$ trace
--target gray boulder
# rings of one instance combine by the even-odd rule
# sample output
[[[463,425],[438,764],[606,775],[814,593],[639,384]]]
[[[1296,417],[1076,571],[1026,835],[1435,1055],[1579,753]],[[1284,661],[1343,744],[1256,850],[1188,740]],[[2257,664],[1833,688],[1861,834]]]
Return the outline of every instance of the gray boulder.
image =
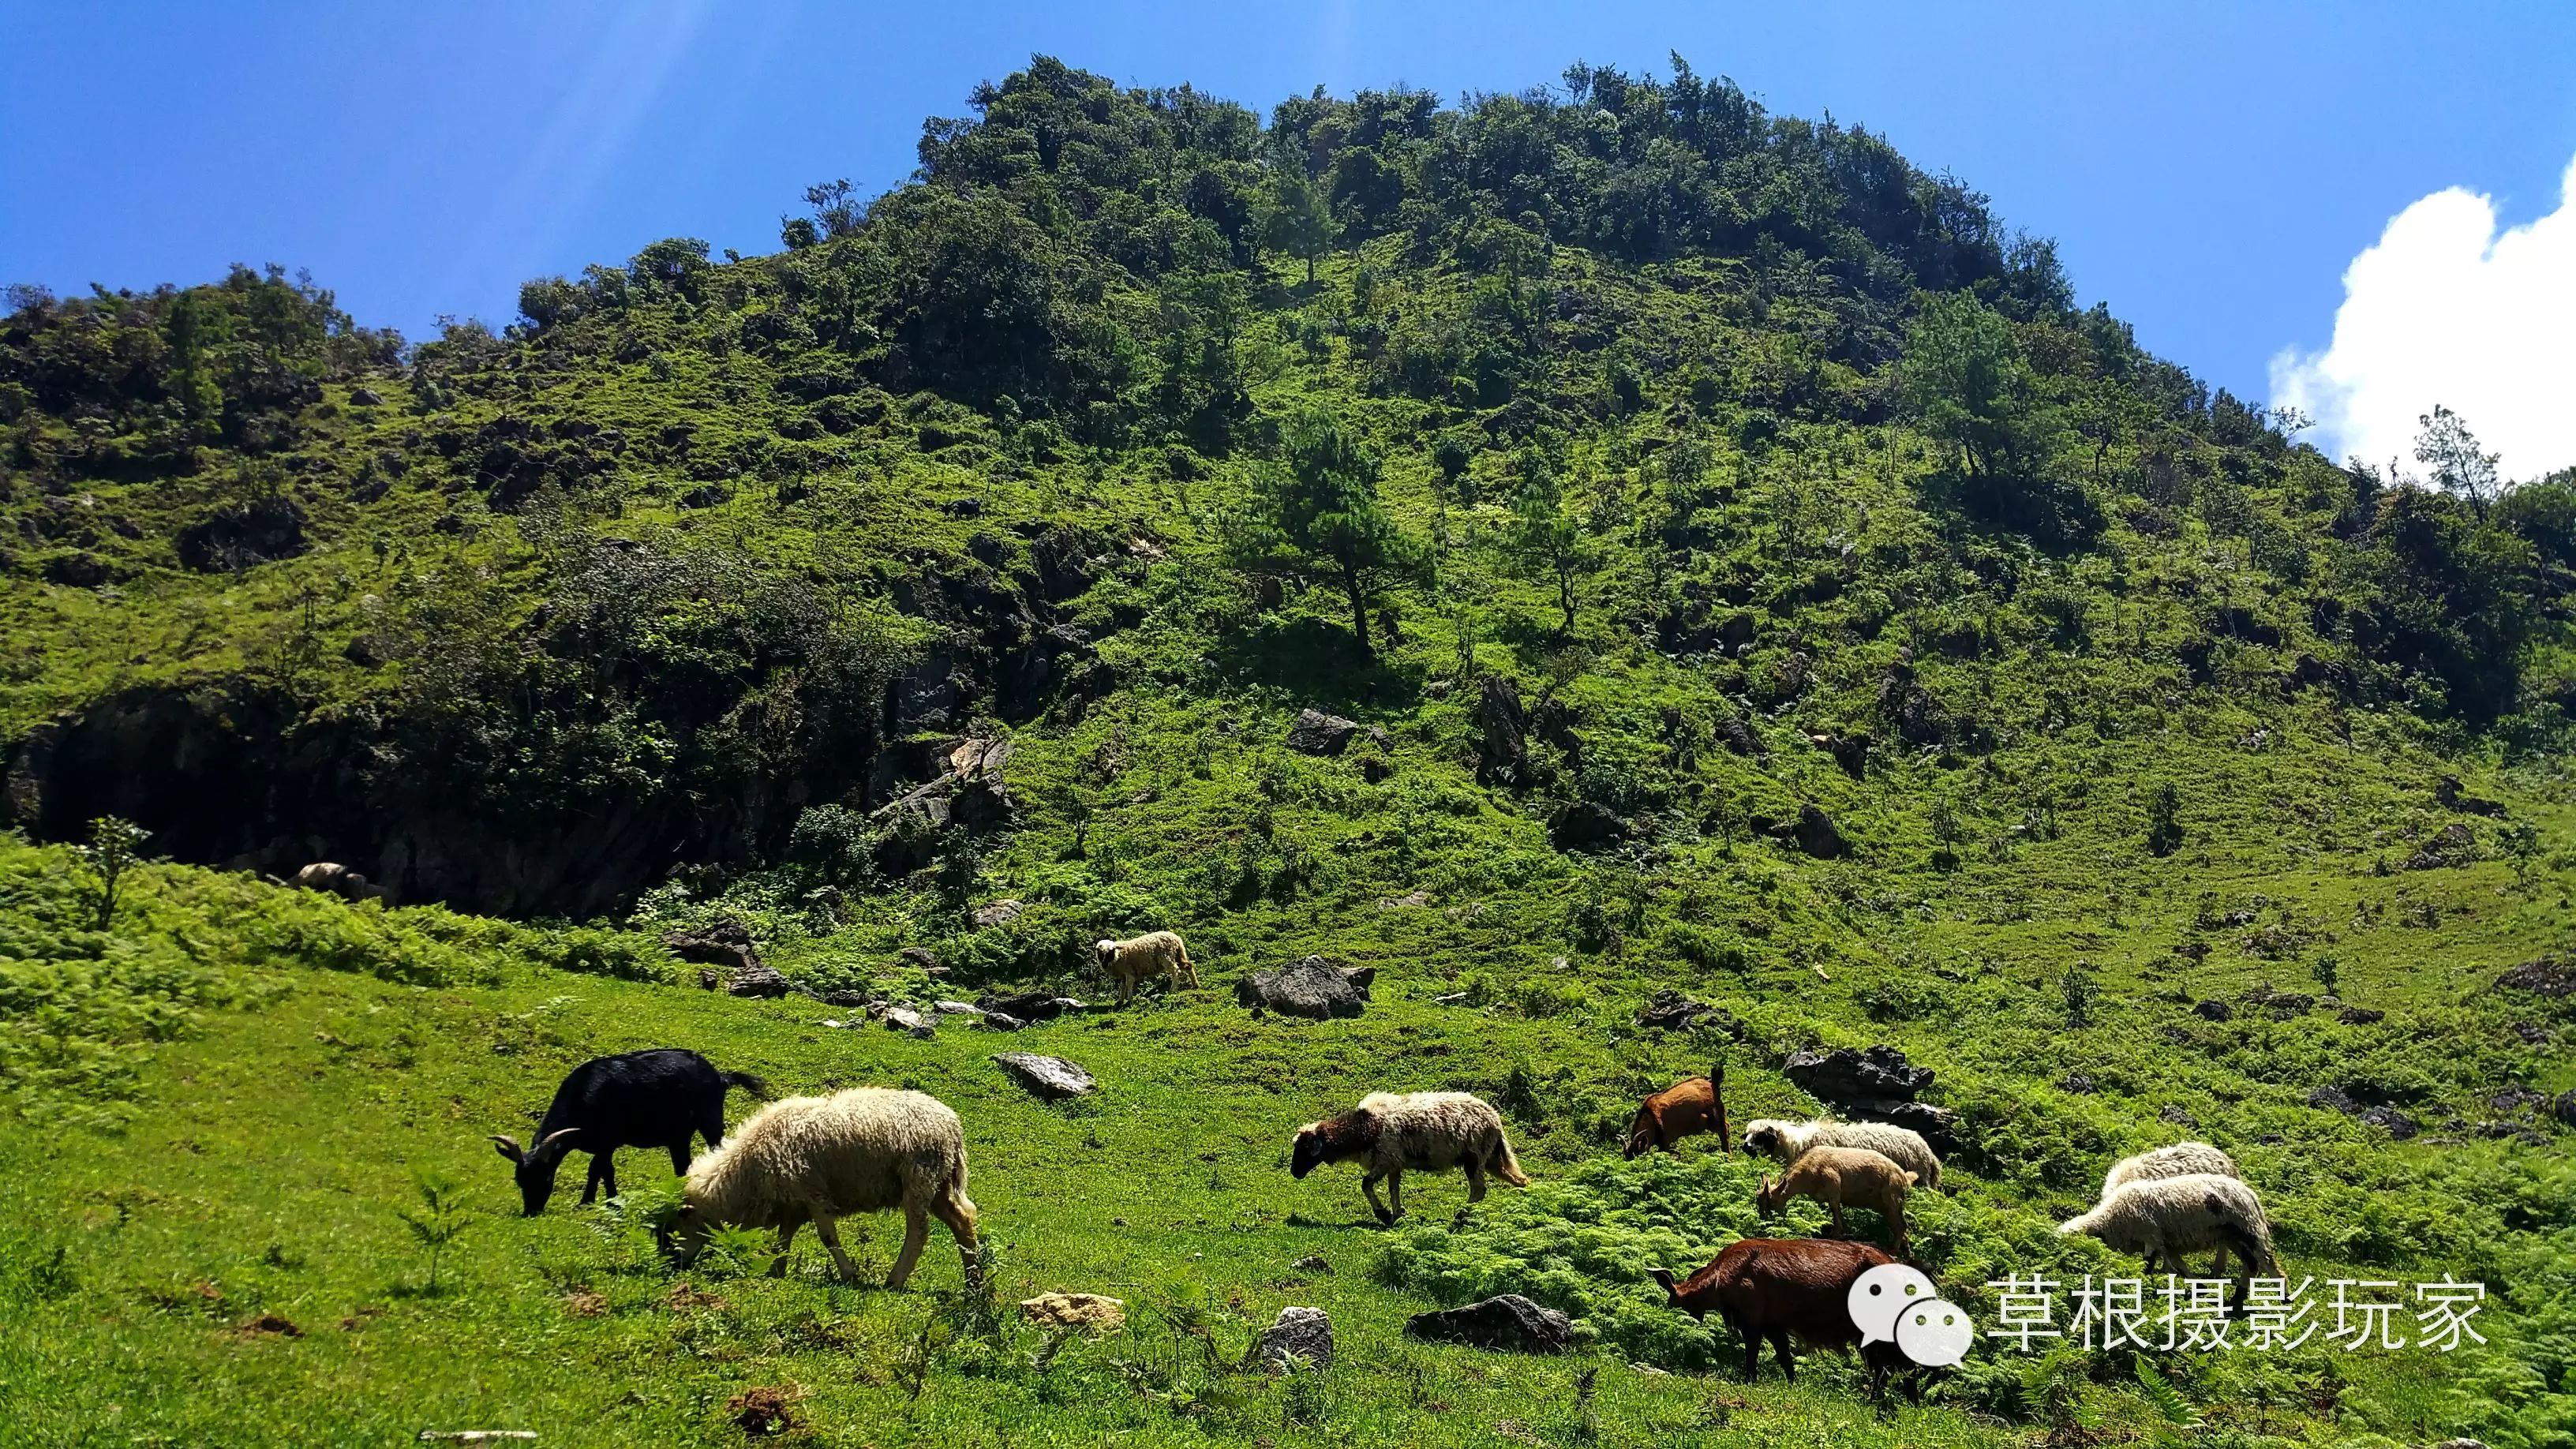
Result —
[[[1303,1371],[1319,1371],[1331,1368],[1334,1355],[1333,1331],[1328,1314],[1320,1308],[1291,1306],[1282,1308],[1275,1323],[1261,1333],[1253,1351],[1256,1359],[1274,1372],[1288,1370],[1293,1359]]]
[[[995,1054],[992,1060],[1017,1083],[1034,1096],[1051,1101],[1086,1095],[1095,1089],[1096,1081],[1086,1069],[1060,1058],[1026,1053]]]
[[[1564,1352],[1570,1340],[1571,1321],[1565,1313],[1539,1305],[1520,1294],[1504,1294],[1457,1308],[1427,1312],[1408,1319],[1405,1332],[1414,1337],[1490,1349],[1549,1354]]]
[[[916,1039],[927,1039],[935,1036],[935,1025],[920,1013],[910,1008],[898,1006],[890,1006],[884,1011],[883,1020],[888,1029],[900,1031]]]
[[[987,994],[977,999],[975,1006],[988,1013],[1000,1013],[1017,1019],[1023,1024],[1053,1020],[1065,1014],[1078,1013],[1085,1008],[1077,999],[1033,991],[1004,994]]]
[[[1312,708],[1302,709],[1293,723],[1285,741],[1290,748],[1306,754],[1324,756],[1341,754],[1362,727],[1355,721]]]
[[[1309,956],[1272,971],[1250,973],[1236,980],[1237,1001],[1248,1008],[1319,1020],[1362,1015],[1375,971],[1371,968],[1343,971],[1318,956]]]

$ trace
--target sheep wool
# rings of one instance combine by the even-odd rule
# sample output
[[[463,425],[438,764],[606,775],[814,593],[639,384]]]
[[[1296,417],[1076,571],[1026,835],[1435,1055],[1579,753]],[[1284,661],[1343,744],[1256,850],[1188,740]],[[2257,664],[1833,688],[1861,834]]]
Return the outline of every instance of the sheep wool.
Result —
[[[2148,1181],[2187,1175],[2207,1174],[2241,1179],[2242,1175],[2233,1161],[2225,1152],[2208,1143],[2188,1141],[2159,1148],[2121,1160],[2110,1171],[2104,1181],[2101,1197],[2105,1201],[2121,1186],[2134,1181]]]
[[[1483,1200],[1487,1172],[1518,1188],[1529,1184],[1507,1140],[1499,1112],[1471,1093],[1425,1092],[1408,1094],[1372,1093],[1355,1110],[1301,1127],[1293,1144],[1291,1172],[1298,1179],[1325,1163],[1355,1162],[1363,1166],[1363,1192],[1380,1219],[1391,1222],[1402,1214],[1402,1173],[1463,1168],[1469,1179],[1470,1203]],[[1388,1179],[1392,1208],[1379,1202],[1374,1185]]]
[[[2215,1174],[2193,1174],[2125,1183],[2092,1210],[2060,1225],[2061,1235],[2090,1234],[2115,1251],[2140,1253],[2149,1269],[2179,1270],[2186,1252],[2216,1249],[2218,1272],[2231,1250],[2244,1259],[2247,1269],[2269,1276],[2280,1272],[2267,1219],[2253,1190],[2237,1178]]]
[[[965,1197],[967,1166],[961,1122],[951,1108],[922,1092],[860,1087],[825,1097],[790,1098],[768,1105],[743,1122],[730,1139],[692,1164],[683,1193],[682,1228],[693,1255],[715,1224],[778,1228],[780,1256],[772,1271],[783,1271],[786,1249],[799,1225],[811,1221],[845,1277],[856,1277],[855,1267],[841,1250],[833,1220],[841,1215],[901,1208],[907,1217],[906,1238],[887,1285],[899,1288],[909,1275],[926,1238],[928,1217],[937,1217],[957,1239],[971,1278],[976,1266],[975,1205]]]
[[[1155,979],[1166,979],[1195,988],[1201,984],[1181,936],[1166,929],[1126,940],[1101,939],[1095,943],[1096,958],[1102,971],[1116,985],[1118,1002],[1127,1002],[1140,982]]]
[[[1766,1153],[1784,1165],[1794,1164],[1802,1154],[1817,1146],[1851,1147],[1878,1152],[1916,1176],[1918,1186],[1938,1191],[1941,1179],[1941,1161],[1918,1132],[1884,1123],[1854,1123],[1814,1120],[1798,1124],[1777,1119],[1756,1119],[1746,1124],[1742,1140],[1746,1151]]]

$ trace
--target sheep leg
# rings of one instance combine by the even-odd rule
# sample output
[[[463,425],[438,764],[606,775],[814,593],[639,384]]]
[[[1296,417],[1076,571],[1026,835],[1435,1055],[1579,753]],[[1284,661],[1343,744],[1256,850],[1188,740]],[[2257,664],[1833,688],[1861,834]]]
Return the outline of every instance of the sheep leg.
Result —
[[[845,1252],[839,1239],[835,1218],[817,1211],[813,1216],[817,1234],[830,1254],[841,1277],[847,1281],[855,1281],[858,1277],[855,1265]]]
[[[906,1204],[906,1232],[897,1258],[886,1284],[889,1291],[900,1290],[909,1278],[926,1243],[928,1228],[928,1217],[921,1204],[915,1202]]]
[[[1843,1205],[1838,1199],[1829,1204],[1831,1210],[1830,1235],[1836,1238],[1849,1237]]]
[[[952,1234],[959,1247],[965,1280],[971,1288],[979,1279],[977,1212],[972,1203],[953,1189],[932,1200],[929,1210]]]
[[[1400,1168],[1389,1172],[1387,1180],[1389,1199],[1392,1211],[1388,1220],[1390,1223],[1404,1216],[1401,1187],[1404,1174]]]
[[[787,1271],[790,1247],[802,1221],[792,1219],[779,1227],[777,1231],[777,1251],[768,1275],[775,1278],[784,1278]]]
[[[1471,1156],[1464,1164],[1469,1183],[1469,1201],[1471,1205],[1483,1201],[1487,1191],[1487,1173],[1483,1160]]]
[[[1394,1216],[1379,1198],[1376,1189],[1376,1184],[1380,1177],[1374,1173],[1364,1174],[1362,1181],[1363,1192],[1373,1213],[1381,1223],[1391,1224],[1394,1220]]]

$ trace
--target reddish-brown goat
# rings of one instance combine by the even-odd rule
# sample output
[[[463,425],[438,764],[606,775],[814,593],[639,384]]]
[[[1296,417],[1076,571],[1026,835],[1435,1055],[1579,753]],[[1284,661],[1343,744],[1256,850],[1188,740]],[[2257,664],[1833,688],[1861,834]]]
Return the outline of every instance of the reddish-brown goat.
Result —
[[[1728,1120],[1722,1096],[1723,1066],[1717,1063],[1707,1077],[1692,1077],[1643,1099],[1632,1120],[1625,1143],[1625,1157],[1633,1159],[1658,1149],[1673,1150],[1681,1138],[1713,1131],[1719,1138],[1721,1152],[1729,1150]]]
[[[1666,1290],[1672,1306],[1702,1319],[1713,1311],[1744,1340],[1746,1379],[1757,1376],[1761,1344],[1770,1340],[1784,1374],[1794,1382],[1792,1339],[1816,1348],[1858,1344],[1862,1334],[1849,1315],[1848,1294],[1855,1281],[1870,1268],[1896,1262],[1888,1253],[1866,1243],[1821,1239],[1743,1239],[1725,1249],[1716,1259],[1678,1284],[1668,1270],[1650,1269],[1650,1276]],[[1909,1365],[1892,1341],[1865,1345],[1861,1355],[1871,1371],[1872,1393],[1883,1393],[1888,1373]],[[1912,1382],[1908,1392],[1920,1393],[1920,1382]]]

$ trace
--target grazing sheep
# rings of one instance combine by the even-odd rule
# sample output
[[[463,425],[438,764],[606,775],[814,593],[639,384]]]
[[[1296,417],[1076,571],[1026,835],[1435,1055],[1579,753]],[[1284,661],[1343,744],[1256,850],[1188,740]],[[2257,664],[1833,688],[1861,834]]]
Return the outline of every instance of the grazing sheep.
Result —
[[[2225,1152],[2210,1144],[2194,1141],[2185,1141],[2123,1159],[2110,1170],[2104,1181],[2100,1199],[2106,1201],[2116,1189],[2129,1182],[2156,1180],[2186,1175],[2207,1174],[2241,1179],[2242,1175],[2234,1162]]]
[[[2059,1225],[2060,1235],[2089,1234],[2116,1251],[2141,1253],[2146,1271],[2184,1271],[2183,1254],[2204,1249],[2217,1249],[2211,1276],[2223,1275],[2229,1252],[2241,1259],[2236,1300],[2242,1303],[2250,1273],[2274,1276],[2280,1272],[2265,1214],[2253,1190],[2236,1177],[2205,1173],[2124,1183],[2090,1211]]]
[[[857,1088],[826,1097],[793,1097],[769,1105],[738,1126],[731,1140],[699,1159],[689,1172],[680,1213],[664,1238],[684,1267],[695,1260],[717,1224],[776,1228],[778,1236],[771,1276],[783,1276],[796,1228],[810,1219],[844,1279],[856,1280],[857,1270],[840,1245],[835,1220],[844,1215],[901,1207],[906,1217],[906,1235],[887,1282],[889,1290],[904,1286],[926,1242],[929,1216],[938,1218],[956,1237],[969,1284],[977,1277],[976,1207],[965,1195],[967,1165],[961,1123],[950,1107],[922,1093],[882,1088]]]
[[[1643,1099],[1631,1122],[1625,1144],[1625,1157],[1633,1159],[1658,1149],[1674,1149],[1680,1138],[1713,1131],[1720,1138],[1720,1152],[1730,1149],[1727,1117],[1722,1097],[1723,1067],[1718,1063],[1706,1077],[1689,1078]]]
[[[591,1153],[591,1165],[581,1202],[589,1206],[602,1188],[615,1197],[614,1153],[621,1147],[662,1147],[669,1151],[675,1174],[689,1170],[692,1138],[701,1135],[711,1148],[723,1142],[725,1096],[736,1087],[764,1096],[767,1086],[751,1074],[723,1072],[693,1050],[662,1048],[593,1059],[575,1068],[561,1083],[526,1149],[510,1136],[493,1135],[497,1150],[510,1162],[523,1197],[523,1216],[539,1216],[552,1194],[559,1162],[573,1149]]]
[[[1517,1188],[1529,1185],[1504,1134],[1502,1119],[1493,1107],[1469,1093],[1424,1092],[1409,1094],[1371,1093],[1355,1110],[1300,1127],[1293,1141],[1291,1173],[1298,1180],[1324,1164],[1355,1161],[1364,1165],[1363,1192],[1377,1217],[1389,1225],[1403,1215],[1401,1184],[1405,1170],[1436,1172],[1462,1166],[1468,1178],[1470,1204],[1484,1199],[1488,1171]],[[1391,1207],[1380,1202],[1374,1185],[1385,1178]]]
[[[1681,1283],[1667,1269],[1650,1269],[1649,1276],[1665,1289],[1671,1306],[1701,1319],[1713,1310],[1743,1339],[1747,1380],[1757,1377],[1762,1342],[1770,1340],[1784,1375],[1794,1382],[1792,1339],[1812,1347],[1858,1345],[1862,1336],[1849,1311],[1848,1296],[1855,1281],[1869,1269],[1896,1261],[1885,1252],[1866,1244],[1832,1239],[1741,1239]],[[1862,1359],[1871,1368],[1873,1394],[1883,1393],[1888,1372],[1910,1367],[1895,1343],[1883,1341],[1862,1347]],[[1920,1374],[1909,1380],[1910,1392],[1920,1397]]]
[[[367,877],[340,864],[331,862],[314,862],[303,867],[295,874],[294,883],[299,887],[336,895],[353,902],[363,900],[385,900],[387,894],[383,887],[370,883]]]
[[[1909,1191],[1918,1178],[1882,1153],[1862,1148],[1815,1146],[1802,1153],[1778,1176],[1765,1178],[1756,1196],[1757,1211],[1768,1218],[1793,1198],[1806,1197],[1824,1204],[1831,1210],[1833,1231],[1838,1237],[1846,1231],[1845,1206],[1875,1209],[1886,1222],[1891,1236],[1890,1250],[1900,1257],[1906,1256],[1909,1238],[1905,1207]]]
[[[1938,1191],[1941,1179],[1941,1160],[1916,1131],[1881,1123],[1850,1123],[1816,1120],[1799,1124],[1775,1119],[1755,1119],[1746,1125],[1741,1143],[1748,1154],[1767,1155],[1785,1165],[1794,1163],[1800,1155],[1819,1145],[1862,1148],[1879,1152],[1915,1174],[1920,1186]]]
[[[1166,929],[1126,940],[1101,939],[1095,943],[1096,958],[1101,971],[1116,985],[1118,1003],[1128,1003],[1140,981],[1165,978],[1195,988],[1201,984],[1181,936]]]

